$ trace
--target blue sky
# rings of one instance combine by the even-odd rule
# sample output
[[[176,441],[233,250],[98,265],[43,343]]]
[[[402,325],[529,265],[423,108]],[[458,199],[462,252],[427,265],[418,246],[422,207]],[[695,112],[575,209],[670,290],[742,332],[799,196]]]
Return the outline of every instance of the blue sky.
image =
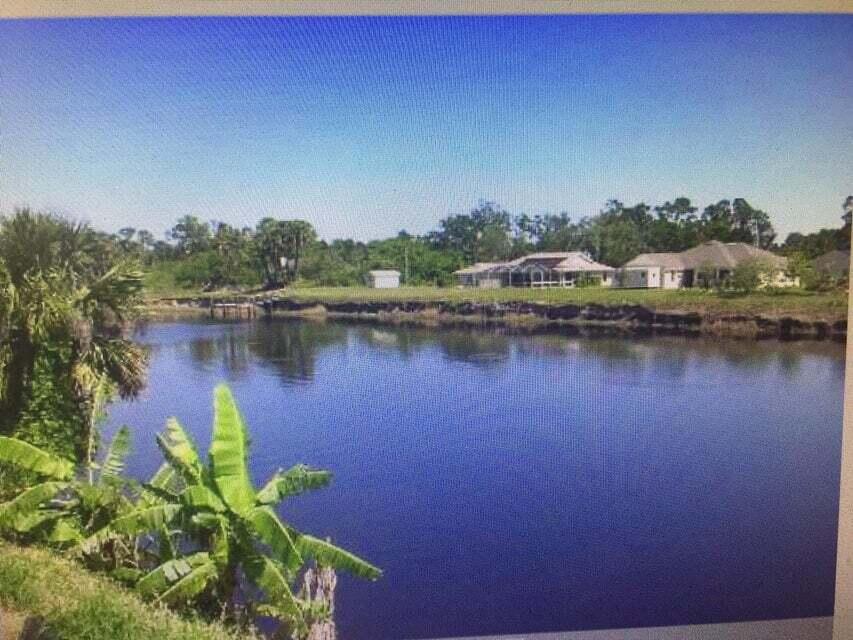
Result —
[[[495,200],[515,213],[569,212],[574,218],[596,213],[608,198],[656,203],[684,194],[702,206],[721,198],[743,197],[771,214],[779,233],[838,225],[842,201],[853,189],[853,16],[728,16],[571,16],[551,17],[98,19],[0,22],[0,211],[24,204],[60,211],[111,231],[129,225],[160,234],[184,213],[245,226],[264,216],[308,219],[324,237],[378,238],[404,229],[423,234],[448,214],[467,211],[481,199]]]

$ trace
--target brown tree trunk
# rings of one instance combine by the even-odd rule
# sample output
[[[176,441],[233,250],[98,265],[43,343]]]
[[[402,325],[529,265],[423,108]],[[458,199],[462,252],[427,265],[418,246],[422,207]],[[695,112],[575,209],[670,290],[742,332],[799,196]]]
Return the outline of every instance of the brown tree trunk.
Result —
[[[304,576],[301,597],[311,604],[320,605],[327,614],[317,619],[309,620],[307,640],[336,640],[336,629],[333,617],[334,611],[334,592],[337,580],[334,570],[328,567],[312,567],[307,570]]]
[[[0,434],[8,435],[12,433],[24,407],[27,388],[32,376],[35,362],[35,349],[27,337],[20,336],[16,339],[14,335],[10,341],[10,355],[6,373],[5,389],[0,400]]]

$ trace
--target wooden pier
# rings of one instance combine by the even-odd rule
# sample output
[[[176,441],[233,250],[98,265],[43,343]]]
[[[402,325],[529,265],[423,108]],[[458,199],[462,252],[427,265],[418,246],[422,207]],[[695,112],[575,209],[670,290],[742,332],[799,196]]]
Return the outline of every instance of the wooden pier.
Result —
[[[210,301],[209,308],[211,318],[217,318],[252,319],[256,317],[258,308],[257,304],[253,301],[230,302],[226,301]]]

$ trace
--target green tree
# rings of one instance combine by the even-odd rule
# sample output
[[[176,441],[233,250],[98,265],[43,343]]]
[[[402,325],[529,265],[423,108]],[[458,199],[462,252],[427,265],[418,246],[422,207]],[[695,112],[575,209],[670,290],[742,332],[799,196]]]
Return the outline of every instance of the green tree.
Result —
[[[509,213],[497,204],[483,200],[479,205],[468,214],[462,214],[451,216],[440,221],[440,230],[430,235],[430,239],[440,248],[454,250],[462,254],[467,262],[485,261],[494,259],[510,245],[511,217]]]
[[[152,497],[137,509],[118,518],[82,543],[81,550],[95,548],[118,534],[138,535],[148,533],[162,537],[177,528],[182,539],[195,543],[191,553],[170,558],[140,579],[135,588],[143,595],[174,606],[189,602],[216,602],[226,618],[236,619],[238,602],[243,602],[255,613],[277,618],[295,638],[306,638],[311,623],[329,614],[295,595],[293,586],[308,557],[324,567],[333,567],[373,581],[381,575],[379,569],[331,543],[300,532],[281,520],[274,508],[283,499],[328,485],[331,474],[299,465],[277,473],[259,490],[253,486],[247,463],[249,442],[247,430],[229,389],[222,384],[215,390],[213,431],[208,464],[204,465],[192,441],[175,419],[170,421],[165,434],[158,437],[158,443],[167,462],[149,488]],[[239,597],[245,587],[261,590],[262,597]],[[168,545],[176,554],[179,545]]]
[[[98,246],[99,237],[86,226],[71,223],[61,218],[24,209],[0,221],[0,250],[5,294],[0,315],[0,424],[0,434],[20,433],[36,438],[43,418],[56,421],[65,428],[63,437],[53,437],[45,443],[58,453],[82,459],[85,455],[91,433],[91,413],[97,393],[104,382],[124,397],[136,395],[144,383],[146,356],[144,351],[123,336],[122,327],[136,312],[142,288],[142,274],[133,263],[101,264]]]
[[[191,215],[186,215],[181,218],[169,232],[168,235],[176,244],[177,249],[181,254],[190,255],[204,251],[210,248],[212,235],[210,225]]]
[[[265,285],[270,288],[282,286],[296,280],[299,276],[300,264],[306,252],[316,241],[316,233],[311,224],[301,220],[277,220],[270,218],[264,218],[258,224],[255,235],[256,251]]]

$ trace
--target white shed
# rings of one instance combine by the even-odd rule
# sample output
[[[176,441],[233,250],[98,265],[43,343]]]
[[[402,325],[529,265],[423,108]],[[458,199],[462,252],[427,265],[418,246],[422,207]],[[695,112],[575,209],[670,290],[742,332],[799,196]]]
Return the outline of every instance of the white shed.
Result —
[[[395,270],[374,270],[368,272],[367,279],[368,286],[372,288],[398,288],[400,285],[400,272]]]

